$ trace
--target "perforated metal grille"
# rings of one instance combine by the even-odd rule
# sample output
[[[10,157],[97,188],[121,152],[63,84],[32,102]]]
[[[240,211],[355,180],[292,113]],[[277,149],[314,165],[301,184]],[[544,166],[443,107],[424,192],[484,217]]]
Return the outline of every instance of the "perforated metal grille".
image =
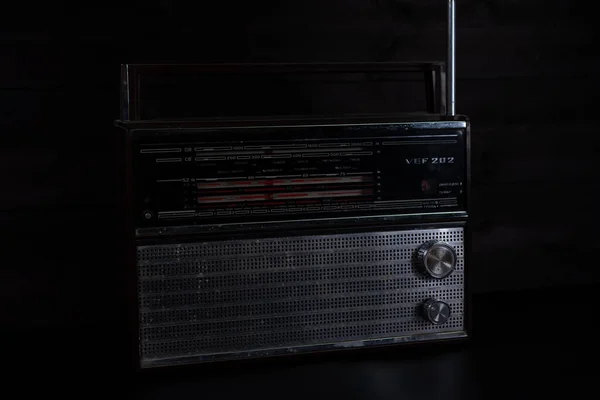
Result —
[[[137,247],[138,256],[141,358],[146,361],[270,349],[457,331],[463,330],[464,257],[462,228],[369,233],[143,246]],[[413,262],[416,249],[424,242],[433,239],[443,240],[455,248],[458,258],[456,270],[444,280],[429,279],[416,270]],[[453,311],[448,323],[437,326],[425,321],[418,312],[421,302],[432,297],[447,302]]]

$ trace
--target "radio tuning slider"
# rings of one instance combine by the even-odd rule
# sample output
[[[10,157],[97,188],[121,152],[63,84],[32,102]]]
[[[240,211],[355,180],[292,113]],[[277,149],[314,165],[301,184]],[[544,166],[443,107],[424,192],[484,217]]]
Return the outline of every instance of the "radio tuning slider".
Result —
[[[423,303],[422,307],[423,315],[427,320],[433,324],[439,325],[445,323],[449,318],[451,314],[451,310],[449,305],[445,302],[434,299],[428,299]]]
[[[421,271],[423,273],[435,279],[443,279],[452,273],[456,266],[456,254],[452,246],[444,242],[436,240],[432,240],[421,245],[417,251],[416,260],[416,265]]]

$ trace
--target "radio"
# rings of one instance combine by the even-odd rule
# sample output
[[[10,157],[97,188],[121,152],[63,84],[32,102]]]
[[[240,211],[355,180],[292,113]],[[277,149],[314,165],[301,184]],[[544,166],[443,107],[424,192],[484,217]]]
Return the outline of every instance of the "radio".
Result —
[[[336,118],[292,118],[232,120],[142,120],[139,75],[157,72],[201,71],[234,66],[123,65],[123,116],[117,123],[125,132],[128,268],[131,273],[137,366],[145,368],[360,347],[458,340],[468,337],[466,280],[469,177],[469,120],[454,113],[454,1],[449,2],[449,48],[447,73],[439,64],[414,65],[405,63],[301,65],[299,70],[402,70],[414,67],[425,71],[431,90],[429,112],[416,118],[402,115]],[[287,69],[289,65],[238,66],[238,68]]]

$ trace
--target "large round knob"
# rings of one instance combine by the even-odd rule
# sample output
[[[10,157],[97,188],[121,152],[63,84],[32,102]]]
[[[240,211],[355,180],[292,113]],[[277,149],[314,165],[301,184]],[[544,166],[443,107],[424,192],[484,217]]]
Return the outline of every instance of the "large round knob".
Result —
[[[434,299],[428,299],[422,305],[424,317],[430,322],[437,325],[445,323],[449,318],[451,314],[451,310],[448,304],[442,301]]]
[[[435,240],[427,242],[420,247],[417,252],[416,262],[419,269],[425,274],[433,278],[440,279],[447,277],[455,269],[457,256],[452,246],[446,243]]]

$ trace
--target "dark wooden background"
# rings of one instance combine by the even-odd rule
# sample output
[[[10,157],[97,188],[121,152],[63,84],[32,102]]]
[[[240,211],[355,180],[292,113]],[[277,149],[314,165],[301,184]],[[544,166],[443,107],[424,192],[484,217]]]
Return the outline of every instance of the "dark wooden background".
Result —
[[[0,177],[3,189],[0,198],[0,257],[0,294],[4,311],[1,324],[21,328],[97,325],[110,321],[118,303],[115,299],[121,265],[115,261],[116,158],[112,123],[119,111],[119,66],[121,62],[196,61],[364,61],[443,59],[445,55],[445,2],[441,0],[324,0],[240,2],[188,2],[171,0],[59,2],[18,1],[3,8],[0,42]],[[531,288],[549,285],[600,282],[600,270],[594,258],[600,249],[598,238],[598,172],[596,159],[600,153],[598,134],[598,32],[594,2],[575,0],[458,0],[458,111],[472,117],[474,182],[472,271],[477,292]]]

